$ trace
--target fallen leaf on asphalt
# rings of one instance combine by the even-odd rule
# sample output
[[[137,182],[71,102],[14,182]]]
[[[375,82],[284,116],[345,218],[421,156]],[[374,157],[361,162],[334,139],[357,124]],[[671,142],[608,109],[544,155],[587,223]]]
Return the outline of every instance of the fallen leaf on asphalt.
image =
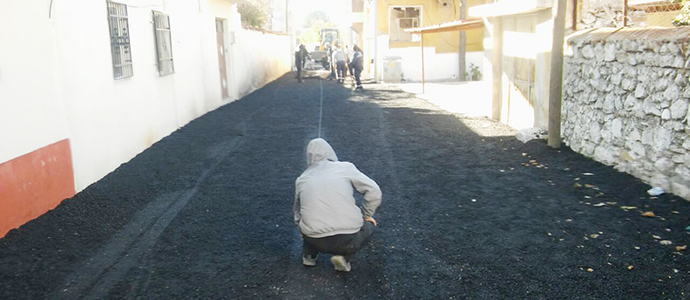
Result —
[[[595,270],[592,268],[588,268],[587,270],[588,272],[592,272]]]
[[[631,265],[627,267],[629,269],[627,270],[632,270],[634,267],[635,266]]]
[[[687,249],[687,245],[682,245],[684,246],[677,246],[674,248],[678,251],[686,250]]]
[[[586,172],[588,173],[582,173],[582,175],[588,176],[592,176],[595,174],[591,173],[590,173]]]
[[[634,249],[639,250],[640,250],[640,247],[636,246],[635,245]]]
[[[587,184],[583,185],[588,188],[592,188],[593,189],[598,190],[600,189],[596,186],[589,184]]]
[[[677,211],[672,211],[673,214],[679,214],[679,212]]]
[[[592,206],[599,207],[604,206],[607,204],[603,203],[598,203]]]
[[[651,236],[655,239],[661,239],[661,237],[657,235],[653,235]]]
[[[668,240],[664,240],[660,241],[660,244],[663,245],[671,245],[672,243],[672,241]]]
[[[590,237],[595,239],[599,237],[599,234],[590,234]]]
[[[576,188],[578,188],[582,187],[582,185],[578,183],[574,183],[574,185],[572,185]]]
[[[619,208],[626,210],[633,210],[638,208],[634,206],[633,206],[622,206]]]
[[[606,202],[607,205],[613,206],[617,205],[617,202]]]
[[[649,211],[642,213],[641,216],[648,217],[654,217],[657,216],[653,213],[655,212]]]

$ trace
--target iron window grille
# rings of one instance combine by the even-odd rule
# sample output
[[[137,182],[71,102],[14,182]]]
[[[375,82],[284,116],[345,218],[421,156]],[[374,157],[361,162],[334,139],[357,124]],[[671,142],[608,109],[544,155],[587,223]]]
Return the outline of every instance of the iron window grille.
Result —
[[[130,37],[128,22],[127,6],[123,4],[107,1],[108,15],[111,42],[111,46],[113,69],[114,79],[121,79],[133,76],[132,58],[131,54]]]
[[[174,73],[173,56],[172,52],[171,33],[169,15],[154,11],[153,12],[154,30],[156,43],[158,67],[159,75],[162,76]]]
[[[420,18],[421,6],[410,6],[406,7],[390,7],[390,41],[402,42],[419,41],[419,35],[405,32],[406,29],[419,27],[421,22]]]

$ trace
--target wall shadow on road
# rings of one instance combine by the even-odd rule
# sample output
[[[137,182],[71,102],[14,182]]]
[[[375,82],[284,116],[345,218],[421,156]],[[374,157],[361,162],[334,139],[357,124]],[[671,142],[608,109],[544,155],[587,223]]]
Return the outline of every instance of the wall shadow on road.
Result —
[[[364,91],[353,92],[346,86],[327,81],[307,80],[300,85],[290,73],[256,91],[205,115],[167,137],[49,213],[0,239],[0,299],[43,298],[53,295],[75,271],[86,268],[95,277],[108,279],[102,292],[83,287],[83,295],[103,295],[120,298],[187,298],[330,299],[375,298],[385,299],[480,298],[568,298],[577,293],[599,298],[614,298],[680,294],[689,278],[687,274],[665,274],[677,265],[690,265],[687,256],[676,256],[647,237],[660,234],[673,241],[684,241],[683,216],[690,214],[690,204],[669,194],[651,200],[644,191],[649,187],[633,177],[583,157],[565,148],[555,151],[539,140],[524,144],[516,140],[505,126],[486,119],[448,113],[402,90],[367,84]],[[326,255],[312,269],[300,265],[299,238],[291,217],[295,178],[305,169],[304,151],[308,140],[317,136],[320,112],[323,137],[331,143],[341,160],[353,162],[360,170],[378,182],[384,193],[384,201],[376,215],[381,224],[370,245],[357,255],[351,274],[334,273]],[[107,245],[119,245],[111,265],[91,263]],[[607,261],[616,267],[607,267],[601,258],[610,253],[621,255],[640,245],[647,245],[634,252],[639,256]],[[638,218],[639,212],[620,209],[623,204],[651,210],[664,218]],[[675,278],[641,289],[638,283],[653,282],[671,275]],[[116,243],[125,230],[126,240],[137,239],[129,246]],[[627,267],[630,262],[646,272],[631,272]],[[594,273],[581,270],[582,266],[597,268]],[[653,264],[639,257],[654,257]],[[596,240],[588,235],[602,231]]]

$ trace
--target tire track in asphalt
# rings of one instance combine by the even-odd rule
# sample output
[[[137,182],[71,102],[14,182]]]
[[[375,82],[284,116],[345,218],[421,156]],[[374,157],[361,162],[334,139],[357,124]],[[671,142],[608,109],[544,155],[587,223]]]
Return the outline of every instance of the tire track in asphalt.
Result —
[[[291,261],[288,265],[288,273],[293,275],[288,278],[281,287],[289,296],[284,299],[340,299],[342,295],[346,292],[346,288],[343,288],[343,280],[331,280],[338,277],[324,254],[320,254],[318,259],[317,266],[308,268],[302,265],[302,246],[303,242],[299,229],[296,225],[292,237],[291,247],[289,256]],[[299,94],[301,102],[314,111],[311,118],[305,118],[304,123],[313,124],[317,126],[305,126],[305,130],[303,144],[306,151],[306,146],[309,141],[315,138],[319,137],[327,139],[328,126],[324,126],[323,120],[324,108],[324,103],[328,103],[323,97],[323,81],[319,79],[319,85],[309,90],[302,89],[302,93]],[[304,151],[296,154],[300,156],[303,162],[303,166],[302,170],[306,169],[306,159]]]
[[[402,271],[410,279],[407,283],[396,282],[395,285],[420,285],[429,288],[427,278],[423,278],[431,275],[452,277],[458,277],[458,281],[461,281],[460,272],[429,249],[425,248],[419,240],[414,238],[420,230],[430,230],[426,228],[418,228],[415,217],[419,217],[419,213],[413,211],[415,199],[410,199],[411,192],[406,189],[399,175],[404,173],[406,169],[398,164],[398,160],[394,157],[390,140],[395,139],[391,122],[386,116],[386,106],[391,104],[401,108],[393,100],[387,103],[364,99],[377,105],[375,112],[380,130],[376,131],[378,136],[374,139],[379,141],[379,147],[385,170],[385,174],[389,177],[389,185],[381,188],[385,191],[384,197],[385,213],[380,216],[384,220],[379,241],[387,240],[391,243],[405,241],[405,244],[377,245],[386,247],[376,254],[384,256],[381,261],[385,261],[382,285],[389,287],[387,273],[392,277],[399,277]],[[420,274],[418,270],[412,270],[405,266],[414,260],[416,265],[425,265],[424,274]],[[389,290],[386,296],[395,299],[403,297],[406,295],[396,295],[396,290]],[[420,127],[422,131],[431,131],[431,129]],[[429,199],[418,199],[415,201],[425,201]],[[398,252],[403,251],[407,253]]]
[[[233,153],[243,141],[242,137],[247,130],[245,121],[238,124],[239,135],[228,141],[222,141],[209,149],[208,156],[213,159],[212,163],[199,177],[195,185],[190,189],[165,193],[157,197],[143,209],[137,213],[125,227],[113,236],[107,244],[69,275],[61,286],[52,292],[49,298],[56,299],[99,299],[106,298],[111,289],[134,267],[143,263],[146,259],[148,253],[171,222],[196,194],[200,186],[217,167],[223,159]],[[249,119],[266,108],[263,107],[246,117]],[[133,291],[139,290],[135,285]]]

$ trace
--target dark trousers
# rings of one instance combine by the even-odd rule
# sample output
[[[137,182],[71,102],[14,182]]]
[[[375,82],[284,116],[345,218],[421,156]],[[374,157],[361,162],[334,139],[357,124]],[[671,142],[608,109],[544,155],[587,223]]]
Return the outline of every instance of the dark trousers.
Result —
[[[361,87],[361,81],[360,77],[362,72],[362,69],[354,68],[354,74],[356,82],[357,87]]]
[[[335,255],[343,255],[347,261],[350,261],[353,255],[362,248],[371,237],[375,230],[375,226],[371,222],[365,221],[359,232],[352,234],[343,234],[320,238],[313,238],[303,235],[303,254],[314,257],[319,253],[327,253]]]
[[[345,65],[346,65],[345,61],[338,61],[336,62],[337,72],[337,78],[341,79],[345,78],[346,74]]]
[[[297,74],[296,78],[301,79],[302,68],[302,64],[301,62],[297,62],[296,64],[297,70]]]

